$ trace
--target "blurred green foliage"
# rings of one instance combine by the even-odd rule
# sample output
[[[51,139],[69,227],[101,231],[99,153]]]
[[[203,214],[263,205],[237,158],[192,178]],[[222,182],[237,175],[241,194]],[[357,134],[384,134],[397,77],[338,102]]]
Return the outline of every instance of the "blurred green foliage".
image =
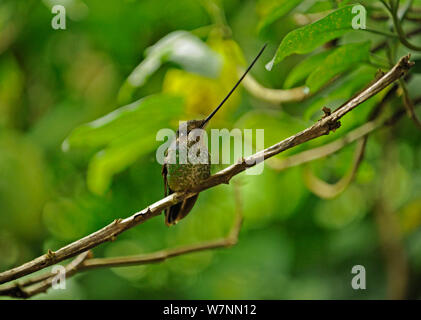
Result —
[[[119,217],[126,217],[164,196],[161,168],[155,159],[156,131],[162,128],[176,128],[178,120],[204,116],[221,101],[237,79],[237,66],[251,60],[264,42],[269,42],[268,48],[251,73],[259,82],[272,89],[308,85],[313,95],[303,102],[270,107],[240,88],[213,122],[212,127],[265,129],[265,146],[269,146],[309,126],[322,115],[322,107],[336,108],[369,83],[375,77],[377,65],[370,64],[367,50],[385,39],[381,35],[350,31],[346,20],[355,1],[330,1],[232,0],[211,2],[194,0],[133,0],[106,2],[97,0],[39,1],[1,0],[0,5],[0,271],[6,270],[93,232]],[[394,127],[379,131],[370,136],[364,161],[355,180],[344,193],[332,200],[322,200],[308,191],[303,181],[303,169],[309,169],[328,182],[336,182],[348,171],[354,155],[352,144],[335,154],[307,165],[277,172],[266,165],[262,176],[241,175],[235,178],[240,185],[245,219],[238,244],[231,248],[185,255],[159,264],[88,271],[69,280],[67,291],[51,291],[36,298],[105,299],[281,299],[384,298],[388,296],[387,265],[375,216],[379,201],[384,202],[396,218],[408,261],[408,297],[421,298],[419,283],[421,279],[421,134],[406,117]],[[96,258],[145,253],[222,237],[230,231],[236,209],[232,187],[222,185],[202,193],[192,213],[175,227],[167,228],[161,216],[120,235],[117,241],[93,249]],[[366,121],[370,113],[386,94],[385,90],[343,118],[341,130],[278,155],[279,159],[338,138]],[[67,30],[51,29],[51,5],[62,3],[67,7]],[[358,263],[367,269],[368,290],[353,291],[351,268]],[[325,14],[337,8],[333,26],[328,17],[313,25],[301,26],[296,14]],[[421,79],[414,72],[408,87],[416,98]],[[396,96],[383,112],[389,115],[403,106]],[[373,29],[388,30],[388,21],[371,21]],[[360,1],[372,12],[383,11],[372,1]],[[340,35],[338,50],[322,46]],[[276,61],[270,73],[264,67],[276,55]],[[381,50],[375,58],[384,66],[385,52]],[[408,53],[406,48],[398,46],[397,56]],[[299,28],[313,28],[309,35]],[[421,1],[414,1],[414,6],[421,8]],[[420,44],[420,36],[410,39]],[[212,3],[220,9],[211,11]],[[328,81],[340,75],[333,84]],[[417,26],[409,21],[408,28]]]

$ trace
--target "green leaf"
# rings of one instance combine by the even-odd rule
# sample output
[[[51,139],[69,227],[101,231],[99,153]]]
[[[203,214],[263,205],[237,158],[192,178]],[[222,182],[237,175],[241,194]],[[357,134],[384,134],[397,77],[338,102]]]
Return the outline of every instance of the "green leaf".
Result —
[[[270,3],[265,11],[269,11],[269,14],[263,18],[260,22],[258,26],[258,30],[259,32],[269,26],[273,23],[278,19],[284,16],[300,4],[303,0],[277,0],[275,1],[264,1],[264,3],[268,2]]]
[[[332,51],[324,51],[308,57],[298,64],[289,74],[285,82],[284,87],[287,89],[291,88],[298,83],[305,79],[311,74],[315,67],[319,66]]]
[[[146,50],[146,57],[130,74],[120,90],[119,97],[119,101],[125,101],[130,98],[134,88],[142,87],[151,75],[156,72],[163,63],[170,62],[175,64],[189,72],[196,73],[207,77],[214,78],[218,76],[221,69],[222,63],[221,59],[218,54],[210,49],[202,40],[188,32],[184,31],[176,31],[170,33]]]
[[[352,29],[352,20],[354,16],[352,12],[353,4],[339,9],[333,12],[324,18],[311,24],[292,31],[285,36],[277,50],[273,59],[268,63],[267,68],[269,70],[275,65],[281,62],[286,57],[294,53],[301,54],[305,54],[310,52],[327,42],[341,36]]]
[[[86,147],[91,148],[106,147],[94,155],[89,164],[87,179],[88,189],[97,194],[104,194],[110,186],[113,175],[126,169],[140,157],[152,153],[159,144],[156,140],[156,134],[158,130],[169,127],[172,121],[180,118],[183,110],[183,100],[177,97],[161,94],[147,97],[127,106],[122,107],[101,118],[77,128],[73,131],[63,144],[63,149],[78,147]]]
[[[306,84],[312,93],[316,92],[334,77],[352,68],[355,68],[359,63],[368,61],[370,52],[370,42],[366,42],[362,43],[353,43],[344,45],[340,47],[327,56],[323,62],[318,65],[314,65],[311,74],[307,79]]]

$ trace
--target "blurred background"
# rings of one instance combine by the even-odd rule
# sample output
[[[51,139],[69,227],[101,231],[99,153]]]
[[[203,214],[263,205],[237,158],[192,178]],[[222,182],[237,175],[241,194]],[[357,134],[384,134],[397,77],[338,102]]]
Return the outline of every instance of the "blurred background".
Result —
[[[265,41],[269,46],[250,74],[267,88],[284,88],[289,73],[304,57],[292,55],[268,72],[264,67],[272,58],[279,43],[288,32],[306,23],[303,19],[331,10],[336,1],[305,1],[266,27],[262,23],[276,1],[134,0],[105,2],[100,0],[32,1],[0,0],[0,271],[15,267],[50,250],[55,250],[104,226],[116,218],[124,218],[163,197],[161,166],[155,161],[155,150],[161,143],[155,141],[156,131],[162,128],[176,128],[177,121],[206,115],[224,97],[237,79],[237,65],[248,65]],[[158,264],[87,271],[68,280],[66,290],[51,290],[35,299],[356,299],[421,298],[421,133],[406,116],[396,125],[377,131],[369,137],[364,159],[353,182],[334,199],[323,199],[310,191],[305,181],[308,170],[332,184],[348,173],[353,163],[355,143],[328,157],[279,172],[267,164],[262,175],[237,177],[245,220],[237,246],[182,256]],[[261,100],[243,88],[239,89],[212,124],[216,128],[264,128],[266,147],[311,125],[320,117],[322,106],[337,107],[374,78],[376,68],[369,64],[348,71],[336,82],[305,101],[277,105]],[[234,221],[236,204],[232,185],[222,185],[202,193],[192,212],[175,227],[167,228],[162,215],[120,235],[117,241],[93,249],[96,258],[145,253],[215,239],[228,234]],[[343,119],[343,127],[335,133],[284,153],[278,159],[332,141],[364,123],[378,99],[374,98]],[[113,114],[115,121],[90,122],[140,98],[142,107],[131,117],[120,110]],[[54,16],[51,9],[57,3],[66,7],[66,30],[54,30],[50,24]],[[367,290],[352,290],[353,265],[362,265],[366,268]],[[184,40],[206,58],[207,65],[191,52],[178,51],[173,32],[180,32]],[[382,41],[382,36],[362,33],[341,37],[341,43],[368,40],[374,45]],[[421,85],[419,76],[414,75],[409,85],[412,93]],[[389,107],[392,111],[403,107],[397,97]],[[387,21],[379,20],[378,28],[387,28]]]

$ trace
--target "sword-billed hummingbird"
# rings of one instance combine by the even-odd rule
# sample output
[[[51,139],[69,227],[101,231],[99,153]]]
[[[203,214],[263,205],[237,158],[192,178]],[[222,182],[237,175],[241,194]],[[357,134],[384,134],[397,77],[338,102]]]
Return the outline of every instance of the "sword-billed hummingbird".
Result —
[[[193,163],[188,159],[184,162],[180,161],[180,146],[187,146],[188,150],[194,143],[203,143],[201,139],[191,139],[190,133],[195,129],[204,129],[209,121],[228,99],[244,78],[264,51],[266,43],[247,69],[231,90],[218,106],[214,109],[208,117],[202,120],[191,120],[180,123],[180,130],[177,130],[175,138],[170,145],[167,150],[162,169],[162,173],[164,181],[165,196],[177,192],[188,190],[199,184],[211,176],[210,157],[206,145],[201,145],[199,150],[201,150],[200,159],[207,160]],[[193,207],[198,197],[198,194],[170,207],[165,210],[165,221],[166,225],[170,226],[175,224],[189,213]]]

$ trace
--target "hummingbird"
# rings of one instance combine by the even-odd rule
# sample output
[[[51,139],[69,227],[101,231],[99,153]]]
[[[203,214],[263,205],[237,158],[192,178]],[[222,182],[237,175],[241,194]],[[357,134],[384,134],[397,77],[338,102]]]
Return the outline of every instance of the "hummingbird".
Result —
[[[175,192],[181,192],[191,189],[211,176],[210,156],[207,147],[199,136],[192,139],[191,133],[197,129],[204,130],[206,126],[212,118],[229,98],[259,58],[266,47],[266,43],[252,62],[234,86],[227,95],[221,102],[205,119],[199,120],[192,120],[181,122],[174,139],[169,146],[166,152],[162,172],[164,183],[164,192],[165,196],[169,195]],[[191,211],[198,197],[198,193],[196,195],[170,207],[165,210],[165,222],[167,226],[175,225]],[[184,164],[180,159],[180,151],[183,146],[187,146],[187,150],[197,143],[201,144],[199,149],[200,151],[200,161],[192,163],[188,160]]]

